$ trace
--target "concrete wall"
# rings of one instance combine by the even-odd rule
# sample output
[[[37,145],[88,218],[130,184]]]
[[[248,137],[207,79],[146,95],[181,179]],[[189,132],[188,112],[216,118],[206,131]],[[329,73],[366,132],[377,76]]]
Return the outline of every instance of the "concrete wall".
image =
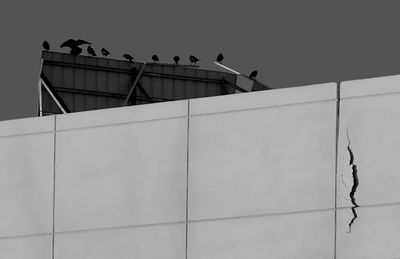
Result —
[[[400,76],[390,77],[343,82],[339,91],[335,83],[164,103],[94,111],[64,115],[0,122],[0,258],[58,259],[115,258],[162,259],[322,258],[400,258],[399,236],[400,232],[400,173],[396,171],[400,149]]]

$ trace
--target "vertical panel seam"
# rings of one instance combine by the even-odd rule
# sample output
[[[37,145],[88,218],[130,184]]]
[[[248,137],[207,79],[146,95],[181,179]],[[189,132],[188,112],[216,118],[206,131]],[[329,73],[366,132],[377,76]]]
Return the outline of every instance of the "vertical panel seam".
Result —
[[[339,134],[340,124],[339,126],[340,120],[340,82],[338,82],[337,85],[337,91],[336,112],[336,134],[335,141],[336,139],[335,148],[335,180],[334,185],[335,190],[334,192],[335,198],[334,196],[335,201],[334,220],[334,259],[336,259],[337,247],[337,185],[338,165],[338,151],[339,145],[338,147],[339,139]]]
[[[53,145],[53,191],[52,196],[53,194],[52,200],[53,204],[52,209],[52,259],[56,258],[55,257],[55,235],[54,237],[55,229],[55,186],[56,178],[55,180],[56,174],[56,121],[57,117],[55,114],[54,119],[54,126]]]
[[[185,259],[187,259],[188,255],[188,219],[189,191],[189,130],[190,110],[190,101],[188,98],[187,109],[187,122],[186,141],[186,204],[185,233],[186,238],[185,241]]]

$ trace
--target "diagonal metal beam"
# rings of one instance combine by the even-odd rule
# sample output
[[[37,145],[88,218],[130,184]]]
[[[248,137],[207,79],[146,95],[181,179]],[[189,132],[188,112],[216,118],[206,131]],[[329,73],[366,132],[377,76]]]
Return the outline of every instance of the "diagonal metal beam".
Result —
[[[219,66],[237,75],[243,75],[243,74],[233,69],[228,67],[228,66],[222,64],[222,63],[215,61],[214,63]],[[245,74],[244,76],[246,77]]]
[[[148,101],[153,102],[153,100],[150,96],[145,90],[141,84],[140,83],[139,81],[137,84],[137,87],[142,93],[146,98]]]
[[[254,81],[253,86],[253,88],[255,84],[256,86],[257,84],[258,88],[265,88],[265,90],[273,89],[273,88],[266,85],[252,78],[251,78],[245,74],[237,71],[227,66],[222,64],[219,62],[215,61],[214,63],[220,67],[221,67],[237,75],[241,76],[250,80]],[[253,91],[253,90],[254,89],[250,90]],[[259,90],[261,89],[256,89]]]
[[[123,104],[123,106],[126,106],[135,88],[135,87],[139,80],[143,72],[145,65],[146,67],[146,62],[144,62],[140,70],[135,79],[127,96]]]
[[[64,114],[69,113],[70,113],[70,111],[62,99],[57,93],[54,89],[50,82],[44,74],[42,71],[40,78],[41,80],[41,85],[43,85],[54,101]]]
[[[43,63],[44,61],[42,57],[41,61],[39,74],[38,85],[38,116],[41,117],[43,116],[43,111],[42,94],[42,83],[41,76],[43,65]]]

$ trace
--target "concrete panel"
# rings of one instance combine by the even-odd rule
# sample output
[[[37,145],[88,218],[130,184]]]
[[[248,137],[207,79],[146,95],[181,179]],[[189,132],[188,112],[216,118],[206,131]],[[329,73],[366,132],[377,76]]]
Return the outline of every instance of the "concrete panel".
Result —
[[[0,239],[0,258],[9,259],[51,259],[52,253],[52,239],[51,234],[47,236],[36,236],[16,238],[4,239]]]
[[[99,259],[129,258],[148,259],[185,259],[185,224],[169,225],[123,229],[100,231],[57,234],[55,237],[55,259],[69,259],[73,258],[86,259],[90,259],[94,258]]]
[[[52,229],[53,182],[54,138],[53,133],[43,133],[39,134],[0,138],[0,237],[42,233],[50,233]]]
[[[331,101],[296,105],[192,117],[190,119],[189,196],[189,211],[190,219],[197,219],[227,217],[293,211],[298,211],[334,208],[335,158],[335,139],[336,101]]]
[[[134,106],[105,109],[83,112],[74,113],[65,115],[57,115],[57,130],[61,130],[106,125],[152,120],[175,117],[187,116],[188,110],[188,103],[187,99],[182,101],[178,101],[158,103]]]
[[[345,209],[339,210],[337,215],[338,219],[337,232],[337,259],[365,259],[386,258],[391,259],[400,258],[400,247],[399,243],[400,229],[400,205],[392,206],[360,207],[356,209],[357,217],[349,229],[349,225],[354,216],[350,209]]]
[[[186,152],[187,118],[181,118],[103,127],[89,128],[78,130],[57,132],[56,173],[56,229],[60,231],[109,227],[181,221],[185,220],[186,202]]]
[[[373,78],[348,81],[346,81],[341,83],[341,97],[344,98],[356,97],[373,95],[393,93],[400,93],[400,75],[396,75],[392,76]]]
[[[318,84],[292,88],[278,89],[230,95],[205,98],[199,98],[190,100],[190,114],[194,115],[223,112],[238,110],[278,106],[292,104],[330,100],[335,100],[337,96],[337,88],[336,83],[326,83],[324,84]]]
[[[0,137],[24,134],[28,134],[44,132],[54,131],[54,122],[55,116],[48,116],[44,117],[20,119],[14,120],[0,121]]]
[[[386,94],[359,98],[345,99],[341,101],[340,114],[340,125],[338,163],[338,206],[349,206],[400,202],[400,174],[397,169],[400,165],[399,161],[400,153],[400,111],[399,107],[400,99],[400,94]],[[346,89],[346,84],[341,88]]]
[[[210,221],[194,223],[189,223],[188,255],[188,259],[219,259],[223,258],[236,259],[250,258],[259,259],[269,258],[270,259],[290,259],[295,258],[299,259],[320,258],[333,258],[334,248],[334,210],[328,212],[306,213],[250,218]]]

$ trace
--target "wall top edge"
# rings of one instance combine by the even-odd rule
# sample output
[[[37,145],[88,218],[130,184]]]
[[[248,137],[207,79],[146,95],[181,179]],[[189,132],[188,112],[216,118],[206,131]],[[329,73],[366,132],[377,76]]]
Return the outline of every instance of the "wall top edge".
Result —
[[[377,77],[375,78],[361,79],[341,82],[340,91],[341,99],[359,97],[375,95],[395,93],[400,93],[400,75],[392,75],[394,76]]]
[[[337,99],[337,83],[332,82],[330,83],[316,84],[296,87],[275,89],[253,92],[236,94],[194,99],[190,100],[190,115],[199,115],[204,114],[226,112],[230,111],[272,107],[321,101],[333,100]]]
[[[18,119],[12,120],[0,121],[0,137],[17,135],[32,134],[51,131],[126,123],[181,117],[188,115],[188,106],[190,102],[189,115],[195,115],[208,114],[241,110],[279,106],[333,100],[337,99],[337,83],[331,82],[327,83],[310,85],[253,92],[219,96],[200,98],[185,100],[157,103],[146,105],[131,106],[80,112],[62,115]],[[341,99],[396,93],[400,93],[400,75],[389,76],[345,81],[340,83],[340,93]]]
[[[188,100],[179,100],[181,101],[176,101],[130,106],[105,109],[71,113],[72,114],[66,114],[56,115],[56,130],[63,130],[79,128],[102,126],[116,124],[129,123],[152,120],[166,119],[176,117],[187,116],[188,112]]]
[[[55,117],[53,114],[52,116],[38,117],[28,118],[16,119],[12,120],[0,121],[0,137],[29,134],[33,134],[37,133],[55,131]]]
[[[0,137],[24,134],[29,134],[59,130],[63,130],[119,124],[164,119],[188,116],[188,110],[189,100],[175,101],[104,109],[49,116],[0,121]],[[190,99],[190,115],[195,115],[211,113],[269,107],[336,99],[337,89],[337,83],[324,83],[297,87],[277,89],[245,93],[220,96]]]

